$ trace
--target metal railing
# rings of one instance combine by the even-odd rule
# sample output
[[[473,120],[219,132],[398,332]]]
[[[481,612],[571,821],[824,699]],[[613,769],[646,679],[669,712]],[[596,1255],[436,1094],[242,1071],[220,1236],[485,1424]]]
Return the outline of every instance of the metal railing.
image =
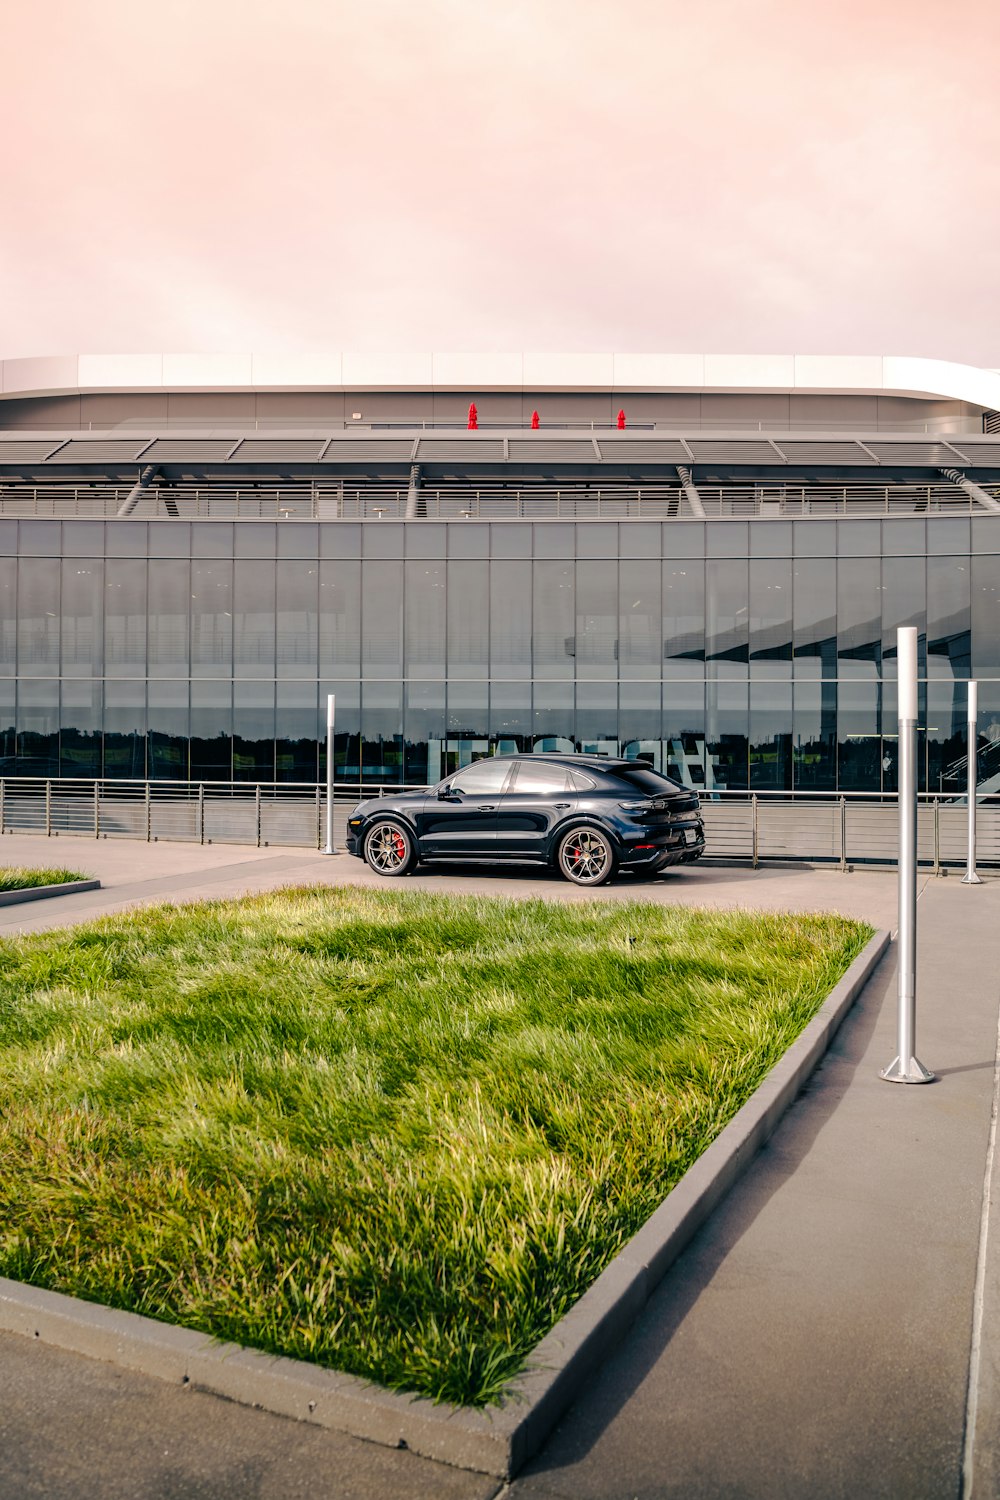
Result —
[[[317,783],[199,783],[0,777],[0,834],[35,833],[42,835],[220,843],[321,848],[325,843],[326,789]],[[896,864],[898,812],[894,794],[717,791],[701,794],[707,858],[758,865],[772,861],[820,864],[847,870],[853,866],[886,867]],[[966,865],[968,810],[964,797],[921,794],[918,812],[918,861],[935,872]],[[369,783],[338,784],[334,800],[335,843],[343,849],[349,813],[360,798],[406,789],[401,784]],[[1000,866],[1000,807],[991,796],[978,805],[977,860],[981,866]]]
[[[337,481],[280,485],[186,484],[153,486],[139,498],[131,514],[133,519],[358,520],[405,519],[408,485],[364,485]],[[599,484],[568,480],[560,486],[422,486],[418,493],[423,518],[461,520],[691,519],[692,511],[681,485]],[[890,485],[792,484],[707,485],[699,481],[698,490],[706,515],[712,519],[874,517],[985,514],[981,506],[953,484],[915,483]],[[133,485],[0,482],[0,517],[114,519]],[[1000,499],[1000,485],[984,485],[986,492]]]

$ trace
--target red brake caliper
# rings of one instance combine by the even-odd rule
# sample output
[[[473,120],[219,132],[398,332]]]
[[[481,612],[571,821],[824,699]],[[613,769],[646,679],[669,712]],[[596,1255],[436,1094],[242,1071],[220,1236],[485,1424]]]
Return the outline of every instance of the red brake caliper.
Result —
[[[405,858],[405,844],[401,834],[397,833],[394,842],[394,851],[397,858],[400,862]]]

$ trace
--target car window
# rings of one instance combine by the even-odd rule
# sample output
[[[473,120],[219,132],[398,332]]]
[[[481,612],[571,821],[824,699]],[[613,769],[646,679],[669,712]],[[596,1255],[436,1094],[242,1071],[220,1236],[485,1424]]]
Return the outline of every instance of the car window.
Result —
[[[571,786],[576,790],[585,792],[595,789],[596,782],[579,771],[574,770],[570,772],[570,778]]]
[[[545,763],[535,764],[529,761],[523,761],[518,763],[513,789],[518,794],[544,794],[568,791],[569,786],[569,774],[565,767]]]
[[[511,761],[504,759],[485,758],[465,768],[449,780],[452,788],[468,795],[476,795],[498,792],[502,789],[510,769]]]
[[[678,791],[678,784],[666,777],[648,768],[638,765],[634,768],[615,767],[614,774],[617,779],[628,784],[637,790],[650,795],[662,795]]]

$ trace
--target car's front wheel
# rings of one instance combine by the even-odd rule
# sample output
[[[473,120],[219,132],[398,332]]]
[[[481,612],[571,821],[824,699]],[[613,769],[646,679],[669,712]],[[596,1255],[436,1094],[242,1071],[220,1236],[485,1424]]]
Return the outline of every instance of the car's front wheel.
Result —
[[[373,871],[384,876],[403,876],[413,869],[417,862],[415,841],[410,833],[398,823],[381,819],[371,827],[364,836],[363,853],[365,861]]]
[[[574,883],[587,886],[598,886],[610,879],[618,865],[614,848],[607,836],[596,828],[583,826],[571,830],[563,836],[558,846],[557,865],[560,872],[564,877]]]

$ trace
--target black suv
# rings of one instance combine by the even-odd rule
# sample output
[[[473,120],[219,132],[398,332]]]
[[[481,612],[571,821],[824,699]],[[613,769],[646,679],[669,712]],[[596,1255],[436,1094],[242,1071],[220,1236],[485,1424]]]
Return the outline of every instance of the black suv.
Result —
[[[670,865],[699,859],[705,848],[698,794],[636,762],[578,755],[531,754],[483,758],[448,777],[435,788],[397,793],[361,802],[348,820],[347,852],[364,859],[375,872],[387,876],[403,876],[422,861],[528,861],[554,865],[565,878],[581,885],[598,886],[620,869],[651,875]]]

